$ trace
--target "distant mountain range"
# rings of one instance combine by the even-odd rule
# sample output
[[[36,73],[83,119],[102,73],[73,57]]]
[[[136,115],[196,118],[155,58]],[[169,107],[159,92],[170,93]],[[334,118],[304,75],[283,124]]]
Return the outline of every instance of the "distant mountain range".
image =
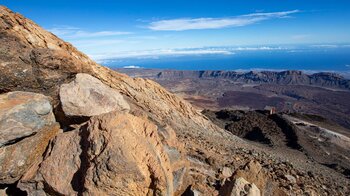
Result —
[[[312,74],[307,74],[301,71],[293,71],[291,70],[278,72],[272,71],[252,71],[248,72],[226,71],[212,71],[208,70],[202,71],[189,71],[167,70],[159,70],[137,69],[118,69],[119,72],[123,72],[129,75],[137,77],[143,77],[152,78],[158,80],[192,79],[227,79],[231,80],[235,82],[240,82],[250,84],[265,84],[296,85],[307,85],[324,87],[331,88],[345,89],[350,90],[350,80],[345,78],[339,74],[327,72],[323,72]]]

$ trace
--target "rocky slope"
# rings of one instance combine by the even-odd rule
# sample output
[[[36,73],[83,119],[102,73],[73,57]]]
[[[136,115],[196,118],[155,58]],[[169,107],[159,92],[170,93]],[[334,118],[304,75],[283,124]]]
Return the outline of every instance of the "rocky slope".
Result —
[[[22,16],[11,11],[4,7],[0,7],[0,133],[0,186],[3,190],[0,194],[19,195],[177,195],[185,194],[216,195],[236,195],[236,193],[255,195],[332,194],[345,195],[349,193],[349,181],[326,167],[320,166],[315,167],[313,163],[287,161],[283,154],[270,155],[262,149],[255,147],[218,127],[184,100],[170,93],[158,84],[150,80],[129,77],[98,65],[73,47]],[[322,185],[328,187],[323,190]]]
[[[342,134],[338,133],[337,126],[318,116],[310,116],[306,119],[303,115],[297,114],[282,114],[284,113],[270,115],[265,111],[236,111],[224,110],[215,112],[207,110],[202,112],[211,119],[216,124],[235,135],[253,142],[263,144],[267,146],[272,150],[289,148],[307,155],[309,159],[314,160],[319,163],[327,166],[344,175],[350,179],[350,162],[348,161],[350,153],[349,149],[350,145],[350,137]],[[309,119],[317,119],[316,123]]]

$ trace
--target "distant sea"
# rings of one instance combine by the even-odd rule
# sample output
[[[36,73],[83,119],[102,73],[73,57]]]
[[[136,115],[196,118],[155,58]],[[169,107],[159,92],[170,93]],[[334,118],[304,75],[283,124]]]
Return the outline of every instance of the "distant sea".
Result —
[[[251,51],[247,50],[241,51],[235,51],[231,54],[220,54],[173,56],[145,57],[141,58],[137,57],[130,58],[112,59],[103,62],[102,64],[112,68],[136,68],[159,69],[193,70],[235,70],[239,71],[260,70],[274,70],[278,71],[285,70],[302,70],[309,73],[316,72],[336,72],[350,78],[350,47],[343,47],[341,48],[327,48],[297,49],[275,50],[257,50]]]

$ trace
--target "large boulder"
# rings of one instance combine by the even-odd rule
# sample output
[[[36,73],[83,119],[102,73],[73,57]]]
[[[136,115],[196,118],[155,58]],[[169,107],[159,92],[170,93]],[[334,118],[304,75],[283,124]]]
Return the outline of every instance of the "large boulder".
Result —
[[[70,83],[61,85],[59,93],[63,111],[67,116],[88,116],[86,117],[94,116],[118,110],[119,111],[129,111],[130,107],[121,94],[116,90],[109,87],[101,82],[101,81],[90,75],[81,73],[77,74],[75,80]]]
[[[21,180],[18,186],[23,190],[25,190],[31,195],[108,195],[173,195],[177,192],[179,195],[185,186],[183,180],[186,176],[187,166],[183,150],[177,142],[176,137],[171,129],[165,128],[161,130],[155,125],[147,119],[123,112],[118,111],[93,117],[87,123],[83,124],[78,128],[72,131],[60,134],[54,139],[47,155],[36,172],[29,171]]]
[[[56,136],[56,137],[52,142],[50,150],[38,169],[29,171],[23,176],[18,184],[19,188],[26,191],[31,195],[77,195],[82,183],[82,177],[80,172],[83,168],[81,159],[82,153],[82,148],[81,143],[83,142],[81,135],[82,131],[78,129],[72,131],[63,133]]]
[[[31,93],[27,92],[13,92],[1,95],[0,96],[0,147],[10,144],[29,136],[35,134],[44,127],[55,123],[55,118],[52,112],[52,108],[50,102],[48,98],[40,94]]]
[[[87,194],[92,195],[174,195],[174,178],[169,156],[166,152],[159,136],[157,126],[152,123],[148,120],[128,114],[118,113],[110,113],[105,115],[92,118],[87,129],[89,133],[87,140],[90,146],[87,152],[88,160],[91,163],[86,173],[85,186]]]
[[[8,184],[13,183],[16,181],[34,164],[39,162],[51,138],[55,136],[59,130],[59,126],[55,121],[50,103],[48,97],[39,94],[24,92],[13,92],[1,95],[0,96],[0,176],[0,184]]]
[[[221,195],[226,196],[259,196],[261,195],[260,191],[256,185],[245,180],[244,178],[240,177],[233,181],[226,184],[225,189],[225,191],[223,191],[222,190]]]
[[[268,182],[271,180],[269,179],[267,174],[266,173],[263,169],[261,165],[258,161],[254,160],[253,160],[249,162],[243,167],[243,168],[236,171],[234,175],[236,179],[237,178],[241,177],[243,178],[250,182],[255,184],[261,191],[265,191],[266,188],[268,190],[273,188],[274,187],[268,187],[273,185],[272,184]]]
[[[252,160],[247,163],[241,168],[235,171],[233,175],[225,182],[224,186],[221,187],[220,192],[221,195],[246,195],[250,196],[257,195],[286,195],[276,184],[270,177],[263,168],[260,163],[256,160]]]

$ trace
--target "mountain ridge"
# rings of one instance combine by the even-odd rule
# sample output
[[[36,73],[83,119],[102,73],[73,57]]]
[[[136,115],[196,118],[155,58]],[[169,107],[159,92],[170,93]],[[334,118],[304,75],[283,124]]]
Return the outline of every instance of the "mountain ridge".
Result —
[[[322,72],[311,74],[307,74],[301,71],[293,70],[279,71],[255,71],[243,72],[233,71],[211,70],[186,71],[180,70],[150,70],[153,74],[146,75],[148,77],[161,80],[182,79],[224,79],[231,80],[235,82],[239,82],[257,84],[269,83],[270,84],[297,85],[306,85],[317,86],[350,90],[350,80],[345,78],[339,74],[330,72]],[[141,70],[135,69],[116,69],[125,73],[132,73],[134,72],[138,74],[138,77],[142,77]],[[147,70],[144,71],[147,73]]]

